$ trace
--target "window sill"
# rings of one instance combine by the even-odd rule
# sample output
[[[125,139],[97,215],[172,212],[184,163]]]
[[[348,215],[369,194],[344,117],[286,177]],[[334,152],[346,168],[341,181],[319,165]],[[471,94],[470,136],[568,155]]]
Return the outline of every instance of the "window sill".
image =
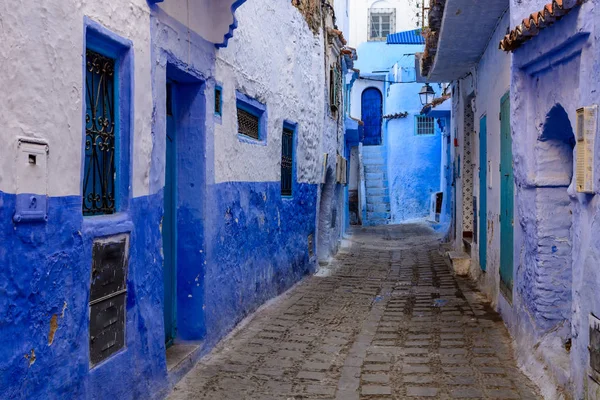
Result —
[[[82,234],[89,236],[91,235],[96,236],[106,236],[132,232],[134,225],[128,212],[119,212],[109,215],[100,215],[83,217],[82,230]]]
[[[250,137],[242,134],[238,132],[238,140],[243,143],[251,144],[255,145],[266,146],[267,144],[266,140],[256,139]]]

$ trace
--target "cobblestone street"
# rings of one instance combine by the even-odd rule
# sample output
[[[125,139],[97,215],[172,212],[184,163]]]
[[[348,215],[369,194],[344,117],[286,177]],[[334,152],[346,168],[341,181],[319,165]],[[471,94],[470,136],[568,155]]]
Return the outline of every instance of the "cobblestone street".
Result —
[[[510,338],[499,316],[488,307],[467,280],[453,276],[439,252],[439,240],[435,233],[423,224],[355,229],[351,246],[341,251],[337,258],[315,276],[306,279],[280,298],[260,310],[246,325],[239,329],[198,364],[178,383],[169,399],[295,399],[382,399],[435,398],[538,399],[537,388],[516,368]]]

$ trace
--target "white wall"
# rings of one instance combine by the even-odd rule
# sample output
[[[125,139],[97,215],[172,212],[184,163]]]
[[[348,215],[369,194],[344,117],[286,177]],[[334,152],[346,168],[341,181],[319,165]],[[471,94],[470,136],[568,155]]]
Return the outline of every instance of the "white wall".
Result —
[[[83,89],[83,66],[84,16],[91,18],[117,34],[133,42],[135,55],[134,133],[132,138],[137,150],[133,154],[133,173],[132,190],[134,197],[148,194],[148,182],[151,148],[152,97],[147,92],[151,88],[150,61],[150,27],[148,6],[146,0],[131,0],[126,7],[122,6],[107,7],[107,3],[90,0],[72,0],[50,1],[22,0],[17,4],[4,1],[0,6],[2,18],[2,48],[0,55],[3,61],[0,83],[5,97],[0,108],[0,118],[3,122],[0,151],[0,190],[14,194],[16,186],[14,164],[18,136],[47,139],[49,146],[48,171],[48,195],[53,196],[79,195],[81,191],[81,171],[84,130],[82,123],[85,104]],[[41,34],[48,31],[50,25],[50,34]]]
[[[158,4],[167,14],[192,30],[208,41],[214,43],[222,43],[226,34],[228,33],[234,17],[231,11],[231,6],[237,0],[196,0],[192,1],[184,0],[168,0]]]
[[[394,33],[418,28],[416,23],[421,19],[416,17],[416,13],[421,11],[416,5],[417,0],[350,0],[350,26],[349,45],[356,48],[362,43],[368,41],[368,11],[370,7],[381,8],[392,8],[396,9],[396,20]]]
[[[223,84],[223,111],[222,124],[215,125],[215,182],[238,181],[280,181],[281,133],[284,119],[298,123],[297,161],[296,167],[298,182],[319,183],[321,168],[320,137],[323,131],[324,107],[325,95],[323,91],[324,74],[322,37],[313,35],[300,13],[288,2],[274,2],[267,0],[252,0],[243,4],[236,13],[239,26],[227,48],[217,51],[216,80]],[[268,133],[266,146],[241,142],[237,135],[236,90],[265,103],[267,108]]]

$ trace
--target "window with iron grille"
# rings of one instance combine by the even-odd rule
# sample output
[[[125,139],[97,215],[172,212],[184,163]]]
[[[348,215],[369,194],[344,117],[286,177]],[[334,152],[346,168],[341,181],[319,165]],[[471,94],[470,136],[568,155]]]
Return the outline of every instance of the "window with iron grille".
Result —
[[[215,89],[215,99],[214,110],[215,115],[221,116],[222,114],[222,88],[217,86]]]
[[[293,153],[294,131],[292,127],[285,125],[282,134],[282,145],[281,168],[281,195],[286,196],[292,196],[293,180]]]
[[[369,34],[368,41],[383,41],[387,39],[387,35],[395,32],[395,20],[396,10],[393,9],[372,8],[374,9],[369,9],[368,30]]]
[[[260,117],[257,115],[242,108],[238,106],[237,110],[238,126],[238,132],[241,134],[257,140],[259,139],[259,123]]]
[[[115,131],[115,60],[88,49],[86,49],[86,84],[85,153],[82,212],[86,216],[109,214],[116,212],[115,189],[115,178],[116,174],[115,161],[116,148]]]
[[[435,119],[432,117],[420,116],[416,116],[415,122],[416,124],[416,128],[415,130],[417,135],[434,135],[435,133],[434,123]]]
[[[330,107],[333,113],[334,112],[338,111],[340,103],[341,81],[341,73],[340,69],[338,65],[333,65],[330,70],[330,92],[329,90],[330,98]]]

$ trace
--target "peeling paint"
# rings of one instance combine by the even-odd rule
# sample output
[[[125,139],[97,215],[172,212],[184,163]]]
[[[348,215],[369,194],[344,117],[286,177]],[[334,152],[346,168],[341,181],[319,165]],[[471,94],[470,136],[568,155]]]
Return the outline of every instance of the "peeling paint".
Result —
[[[58,328],[58,324],[57,320],[58,318],[56,314],[55,314],[51,317],[50,324],[50,329],[48,337],[48,346],[52,345],[56,331]],[[64,310],[63,308],[63,312],[64,314]]]

